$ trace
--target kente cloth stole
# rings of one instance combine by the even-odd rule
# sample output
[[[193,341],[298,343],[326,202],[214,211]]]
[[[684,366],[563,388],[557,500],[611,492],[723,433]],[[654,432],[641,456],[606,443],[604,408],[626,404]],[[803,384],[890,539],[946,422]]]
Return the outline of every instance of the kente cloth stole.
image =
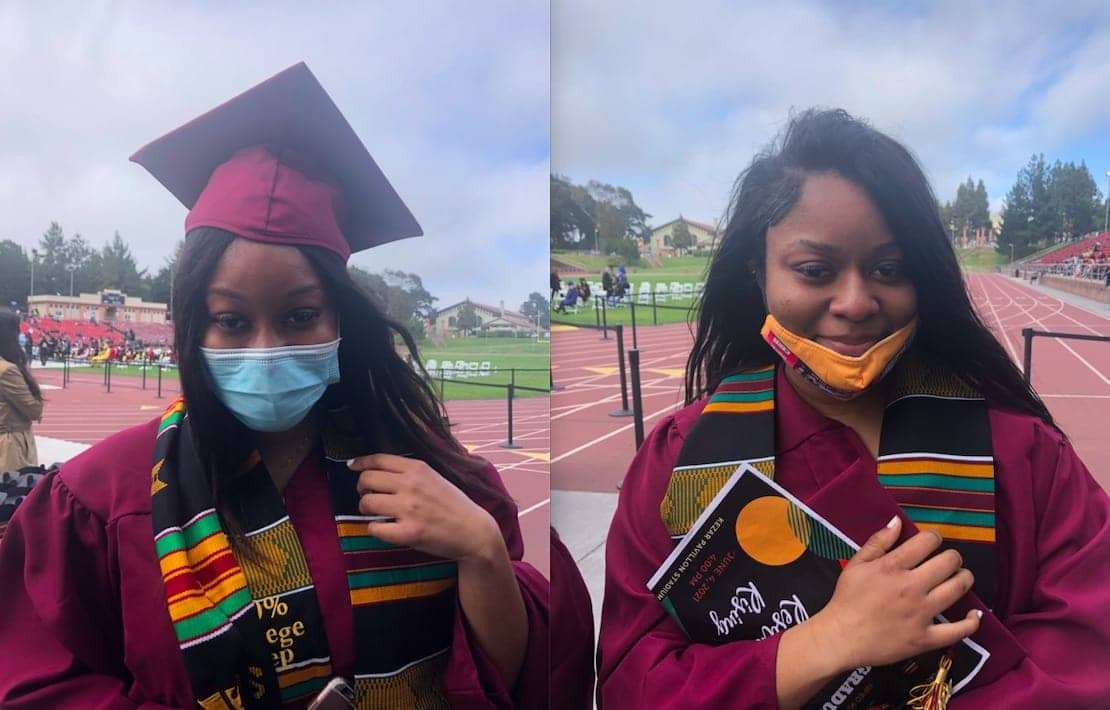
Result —
[[[957,549],[976,578],[973,590],[987,606],[993,608],[996,588],[994,462],[986,402],[981,395],[954,375],[931,368],[912,353],[907,353],[890,375],[895,381],[884,412],[877,465],[878,481],[919,529],[934,530],[944,537],[946,546]],[[770,478],[775,478],[775,366],[735,373],[723,378],[686,439],[661,504],[662,518],[673,538],[680,540],[740,464],[745,461]]]
[[[161,416],[151,478],[153,532],[170,616],[199,707],[206,709],[277,708],[315,695],[333,676],[329,648],[310,570],[299,539],[260,456],[255,451],[235,472],[231,490],[246,538],[245,549],[239,556],[232,550],[215,511],[212,494],[193,446],[185,403],[180,397]],[[453,634],[457,575],[455,562],[386,543],[367,534],[366,517],[358,512],[357,476],[345,466],[346,459],[367,453],[345,410],[331,410],[323,419],[325,465],[336,528],[336,542],[344,557],[356,643],[354,686],[358,708],[449,708],[441,680]]]

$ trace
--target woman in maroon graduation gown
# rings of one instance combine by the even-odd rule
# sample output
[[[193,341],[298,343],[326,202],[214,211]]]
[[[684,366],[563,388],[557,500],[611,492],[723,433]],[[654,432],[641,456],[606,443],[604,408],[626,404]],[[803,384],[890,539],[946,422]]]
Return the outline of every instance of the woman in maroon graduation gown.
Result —
[[[347,275],[349,253],[420,232],[418,225],[305,65],[295,66],[146,147],[134,157],[190,208],[175,284],[174,323],[183,393],[159,418],[105,439],[44,480],[17,511],[0,549],[4,610],[0,617],[0,704],[7,708],[237,708],[304,707],[331,678],[342,677],[353,687],[358,707],[537,707],[547,699],[547,582],[525,562],[515,507],[492,465],[469,456],[450,435],[441,407],[423,381],[394,349],[396,336],[416,358],[412,336],[385,317]]]
[[[925,176],[905,148],[841,111],[807,112],[794,119],[780,142],[756,158],[738,183],[728,224],[708,272],[696,339],[687,365],[687,406],[660,422],[630,465],[607,542],[606,587],[599,643],[599,701],[603,708],[800,707],[833,677],[861,666],[889,664],[969,637],[992,653],[976,677],[949,701],[952,708],[1088,708],[1104,705],[1110,694],[1110,540],[1107,499],[1043,404],[974,312]],[[644,585],[728,476],[741,460],[749,460],[863,546],[845,569],[827,606],[799,625],[762,641],[738,641],[716,646],[691,643]],[[931,623],[941,611],[950,623]]]

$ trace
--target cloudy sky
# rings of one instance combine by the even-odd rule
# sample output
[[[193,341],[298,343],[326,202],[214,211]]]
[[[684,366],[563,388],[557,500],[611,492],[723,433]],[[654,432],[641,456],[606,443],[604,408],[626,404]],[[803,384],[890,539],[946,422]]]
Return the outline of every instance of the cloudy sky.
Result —
[[[1050,160],[1085,160],[1104,195],[1110,161],[1110,15],[1104,2],[827,2],[779,0],[773,3],[701,2],[596,3],[590,0],[555,0],[552,13],[552,169],[579,182],[595,179],[627,186],[657,226],[679,215],[714,223],[724,212],[732,182],[753,156],[782,127],[790,111],[814,106],[843,107],[904,142],[918,156],[941,201],[954,199],[957,184],[971,175],[984,180],[993,210],[998,210],[1020,167],[1037,151]]]
[[[549,16],[546,2],[396,2],[364,3],[265,3],[176,3],[162,2],[0,3],[0,237],[32,248],[52,220],[100,247],[119,229],[141,266],[157,271],[183,232],[184,208],[128,156],[139,147],[298,61],[306,60],[424,228],[426,236],[389,245],[353,257],[351,262],[374,271],[391,268],[418,272],[442,306],[466,297],[516,308],[533,291],[546,292],[549,152]]]

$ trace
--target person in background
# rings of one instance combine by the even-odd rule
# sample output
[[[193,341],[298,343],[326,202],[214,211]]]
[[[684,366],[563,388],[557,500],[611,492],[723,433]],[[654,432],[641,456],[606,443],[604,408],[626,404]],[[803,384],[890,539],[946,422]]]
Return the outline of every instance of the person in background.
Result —
[[[556,312],[562,313],[566,313],[567,307],[576,307],[579,298],[579,294],[577,285],[573,281],[568,284],[567,292],[561,301],[556,307]]]
[[[614,283],[614,278],[611,267],[607,267],[602,274],[602,286],[607,302],[612,303],[613,299]]]
[[[0,312],[0,472],[14,471],[25,466],[38,466],[38,457],[36,445],[32,430],[32,422],[41,420],[43,409],[43,397],[40,388],[31,373],[25,353],[18,344],[19,316],[5,310]]]
[[[550,274],[550,287],[551,295],[549,301],[554,302],[562,290],[561,280],[557,272],[553,270]]]
[[[589,299],[591,295],[591,290],[589,285],[585,278],[581,277],[578,282],[578,287],[579,295],[582,300],[584,305],[588,304]]]

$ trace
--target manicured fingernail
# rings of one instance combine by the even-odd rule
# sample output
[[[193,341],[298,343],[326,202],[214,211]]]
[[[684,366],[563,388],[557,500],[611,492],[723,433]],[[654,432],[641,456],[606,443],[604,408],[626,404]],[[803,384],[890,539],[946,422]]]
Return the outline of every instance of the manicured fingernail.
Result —
[[[351,468],[353,463],[355,459],[351,458],[346,461],[347,468]]]
[[[978,609],[975,609],[974,611],[978,618],[982,620],[983,615],[983,611]]]
[[[886,525],[886,529],[894,529],[900,521],[899,517],[896,514]]]

